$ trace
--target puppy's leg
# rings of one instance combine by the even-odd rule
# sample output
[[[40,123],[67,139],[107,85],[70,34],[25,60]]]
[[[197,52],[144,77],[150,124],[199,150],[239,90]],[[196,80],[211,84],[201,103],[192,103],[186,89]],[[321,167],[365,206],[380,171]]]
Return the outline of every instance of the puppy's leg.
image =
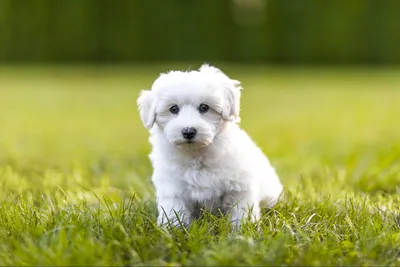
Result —
[[[188,226],[191,221],[191,216],[192,210],[182,198],[175,196],[171,197],[162,197],[158,199],[158,219],[157,221],[159,225],[168,224],[168,223],[174,226]]]
[[[254,195],[249,192],[231,192],[224,195],[223,202],[223,206],[227,211],[231,213],[233,226],[237,228],[240,227],[242,219],[248,219],[253,222],[257,221],[260,217],[260,208],[259,203],[254,197]]]

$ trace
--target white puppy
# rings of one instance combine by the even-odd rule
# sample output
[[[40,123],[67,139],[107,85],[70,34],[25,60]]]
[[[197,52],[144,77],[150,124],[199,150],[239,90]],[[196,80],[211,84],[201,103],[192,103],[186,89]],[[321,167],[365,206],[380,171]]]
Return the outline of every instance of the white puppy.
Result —
[[[229,78],[217,68],[204,64],[199,70],[190,72],[174,71],[161,75],[153,84],[151,91],[143,90],[138,99],[140,116],[146,128],[150,129],[150,142],[153,147],[150,157],[154,169],[152,178],[156,191],[158,210],[158,224],[169,222],[175,225],[180,223],[187,225],[198,216],[201,209],[203,208],[215,214],[231,213],[234,225],[239,226],[242,218],[247,217],[254,221],[260,217],[260,202],[264,201],[268,207],[275,206],[283,188],[275,171],[264,154],[243,130],[238,126],[241,88],[240,82]]]

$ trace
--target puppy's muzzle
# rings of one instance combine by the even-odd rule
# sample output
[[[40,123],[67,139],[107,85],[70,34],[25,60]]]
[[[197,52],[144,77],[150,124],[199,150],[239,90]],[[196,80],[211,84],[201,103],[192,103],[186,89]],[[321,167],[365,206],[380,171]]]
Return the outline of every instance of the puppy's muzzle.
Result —
[[[189,140],[195,137],[195,136],[197,132],[195,128],[191,127],[186,127],[182,129],[182,134],[184,138]]]

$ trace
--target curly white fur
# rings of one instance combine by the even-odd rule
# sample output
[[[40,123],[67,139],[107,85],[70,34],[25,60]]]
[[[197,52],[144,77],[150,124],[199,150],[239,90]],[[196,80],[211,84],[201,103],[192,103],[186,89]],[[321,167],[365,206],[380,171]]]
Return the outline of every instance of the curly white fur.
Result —
[[[153,149],[149,156],[154,169],[152,179],[156,191],[158,210],[158,224],[169,222],[175,225],[182,223],[187,225],[199,215],[200,209],[204,208],[214,213],[231,213],[234,224],[239,226],[242,218],[247,216],[254,221],[260,217],[260,203],[264,202],[268,207],[274,206],[278,200],[283,188],[277,175],[267,158],[246,133],[239,126],[240,96],[242,88],[239,81],[231,79],[218,69],[205,64],[197,71],[173,71],[162,75],[154,82],[151,91],[143,90],[138,99],[140,116],[146,128],[150,130],[150,139]],[[195,137],[189,140],[183,137],[182,130],[188,126],[197,130]],[[206,112],[199,112],[199,107],[202,103],[210,107]],[[174,104],[180,111],[174,114],[169,110]]]

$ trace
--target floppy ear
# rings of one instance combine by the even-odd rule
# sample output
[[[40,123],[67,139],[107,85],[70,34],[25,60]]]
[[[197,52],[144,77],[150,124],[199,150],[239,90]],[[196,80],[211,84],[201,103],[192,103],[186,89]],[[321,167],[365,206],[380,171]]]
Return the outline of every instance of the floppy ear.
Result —
[[[239,117],[240,109],[240,99],[242,87],[240,82],[236,80],[232,80],[230,79],[228,83],[228,81],[224,84],[225,96],[225,101],[226,101],[223,107],[222,114],[223,119],[227,121],[233,121],[237,123],[240,122],[240,115]]]
[[[155,110],[155,100],[153,95],[154,93],[148,90],[142,90],[138,99],[137,100],[138,107],[139,109],[140,117],[144,125],[147,129],[151,129],[155,121],[155,115],[156,117]]]
[[[240,113],[240,99],[242,87],[240,81],[235,80],[231,79],[226,75],[219,69],[215,67],[211,66],[207,64],[203,64],[199,69],[200,72],[205,73],[212,76],[216,78],[217,83],[221,85],[224,89],[225,103],[222,110],[222,116],[224,120],[229,121],[240,122],[239,111]]]

